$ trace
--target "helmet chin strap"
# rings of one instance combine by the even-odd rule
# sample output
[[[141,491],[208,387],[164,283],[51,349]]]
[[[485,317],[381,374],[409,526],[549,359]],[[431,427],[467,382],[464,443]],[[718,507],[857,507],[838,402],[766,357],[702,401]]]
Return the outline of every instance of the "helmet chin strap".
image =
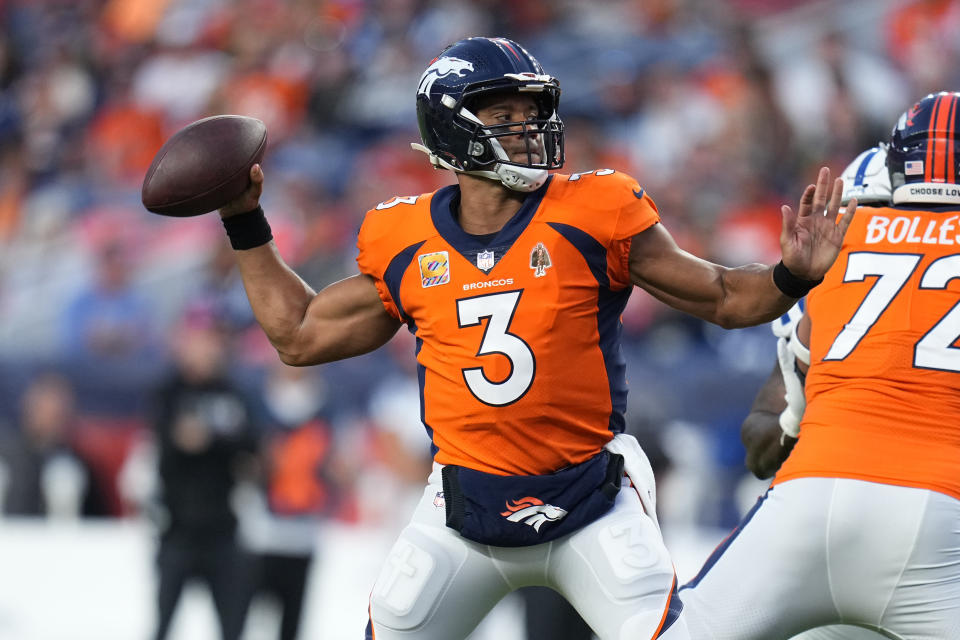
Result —
[[[496,174],[503,185],[513,190],[524,192],[531,192],[540,188],[545,182],[548,176],[547,170],[543,169],[537,169],[507,165],[497,164],[495,170]]]
[[[548,177],[548,170],[496,163],[492,172],[503,185],[513,190],[524,192],[531,192],[542,186]],[[509,160],[509,157],[496,137],[489,140],[492,149],[501,160]],[[490,172],[482,172],[489,174]]]
[[[495,163],[492,171],[485,170],[471,171],[465,172],[474,175],[478,175],[500,181],[503,185],[512,190],[524,192],[531,192],[542,186],[548,177],[548,170],[499,163]],[[489,145],[499,160],[509,161],[508,155],[497,138],[489,138]],[[462,109],[461,114],[479,123],[479,119],[466,109]],[[540,142],[542,149],[543,145],[542,138]],[[543,134],[538,134],[539,138]]]
[[[464,171],[443,160],[434,154],[424,145],[417,143],[411,143],[411,148],[427,154],[432,167],[439,169],[445,169],[498,181],[505,186],[513,190],[524,192],[531,192],[541,187],[545,182],[548,176],[547,170],[495,163],[493,170],[476,170]],[[499,157],[504,158],[506,154],[497,140],[491,140],[492,145]]]
[[[499,182],[509,189],[524,192],[531,192],[536,190],[544,184],[548,176],[547,170],[499,163],[495,163],[492,170],[461,170],[433,154],[426,146],[415,143],[410,143],[413,149],[427,154],[431,163],[434,168],[445,168],[453,171],[486,178]],[[496,138],[489,138],[490,146],[500,160],[509,161],[509,156]],[[483,122],[466,107],[461,107],[459,114],[466,119],[483,127]],[[543,133],[537,135],[541,148],[544,148]],[[488,133],[487,129],[483,130]]]

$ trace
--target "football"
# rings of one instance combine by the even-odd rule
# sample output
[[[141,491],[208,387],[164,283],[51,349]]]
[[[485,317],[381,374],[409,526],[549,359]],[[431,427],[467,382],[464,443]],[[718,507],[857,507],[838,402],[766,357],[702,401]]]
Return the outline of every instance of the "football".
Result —
[[[251,167],[262,160],[267,140],[266,128],[263,122],[255,118],[237,115],[218,115],[196,121],[180,130],[164,143],[155,156],[144,178],[141,193],[141,200],[146,209],[157,214],[180,217],[195,216],[215,210],[241,195],[250,183],[249,172]]]

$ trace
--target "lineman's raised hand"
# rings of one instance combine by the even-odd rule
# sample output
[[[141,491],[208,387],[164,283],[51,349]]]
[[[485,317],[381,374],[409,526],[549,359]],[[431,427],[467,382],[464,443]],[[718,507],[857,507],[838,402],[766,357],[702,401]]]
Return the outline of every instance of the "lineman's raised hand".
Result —
[[[821,167],[816,185],[808,185],[801,197],[797,213],[788,205],[782,206],[782,227],[780,239],[783,263],[792,274],[801,279],[815,281],[821,279],[835,261],[841,247],[844,236],[857,208],[857,202],[854,198],[847,204],[844,215],[839,217],[843,187],[842,178],[831,181],[830,169]]]

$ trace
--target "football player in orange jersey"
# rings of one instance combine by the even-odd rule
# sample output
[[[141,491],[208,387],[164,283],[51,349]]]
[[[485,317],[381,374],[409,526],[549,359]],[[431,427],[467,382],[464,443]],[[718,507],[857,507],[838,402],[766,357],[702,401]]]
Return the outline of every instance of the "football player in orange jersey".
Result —
[[[809,351],[796,335],[798,322],[803,315],[806,299],[803,298],[783,316],[770,324],[777,339],[777,361],[768,379],[758,392],[750,411],[741,428],[741,436],[746,448],[746,465],[760,480],[772,477],[789,454],[797,440],[800,424],[806,403],[803,391],[803,381],[809,361]],[[841,204],[845,205],[856,196],[861,206],[889,206],[891,194],[889,175],[886,165],[886,144],[882,143],[859,154],[842,173],[844,187]],[[815,628],[796,636],[794,640],[877,640],[883,636],[864,628],[844,625]],[[681,593],[686,596],[688,587],[681,587]],[[731,583],[727,588],[736,588]]]
[[[422,150],[435,167],[454,171],[458,183],[429,194],[392,198],[368,212],[358,237],[360,273],[315,292],[280,260],[259,202],[264,174],[255,164],[247,193],[220,210],[256,317],[284,362],[301,366],[364,354],[386,343],[403,324],[415,335],[421,395],[421,418],[432,442],[435,464],[421,503],[391,551],[370,596],[367,638],[445,640],[464,639],[500,598],[522,585],[548,585],[569,600],[601,639],[630,638],[681,640],[690,638],[676,593],[676,577],[657,525],[652,471],[637,441],[623,434],[626,391],[624,360],[620,352],[620,314],[635,285],[673,306],[728,328],[753,325],[777,318],[819,282],[835,259],[851,217],[837,223],[842,184],[825,169],[803,193],[798,210],[783,206],[782,263],[725,268],[681,251],[666,230],[649,195],[631,178],[608,168],[572,175],[549,174],[563,164],[563,125],[558,116],[559,83],[519,44],[503,38],[468,38],[446,48],[426,69],[415,92]]]
[[[789,454],[796,442],[805,405],[803,390],[803,380],[809,361],[809,350],[796,336],[797,326],[805,308],[805,299],[801,299],[784,315],[771,323],[771,328],[777,339],[777,362],[768,379],[758,392],[750,412],[741,426],[741,436],[746,449],[746,465],[760,480],[772,477]],[[841,175],[844,185],[841,204],[845,205],[855,197],[861,206],[889,206],[891,195],[889,173],[886,166],[886,142],[858,154]],[[798,372],[798,358],[804,370]]]
[[[853,221],[838,259],[821,286],[812,291],[791,342],[798,341],[794,353],[809,353],[804,390],[806,406],[791,408],[801,419],[795,432],[790,419],[774,427],[756,422],[745,440],[767,474],[784,459],[772,449],[781,427],[799,437],[774,478],[771,489],[708,560],[697,577],[680,591],[692,636],[710,639],[783,640],[810,628],[841,623],[875,631],[886,637],[919,640],[960,638],[960,372],[960,182],[957,150],[959,93],[942,92],[925,97],[903,114],[894,127],[886,157],[892,191],[890,206],[863,209]],[[867,638],[863,630],[828,628],[803,633],[802,639]]]

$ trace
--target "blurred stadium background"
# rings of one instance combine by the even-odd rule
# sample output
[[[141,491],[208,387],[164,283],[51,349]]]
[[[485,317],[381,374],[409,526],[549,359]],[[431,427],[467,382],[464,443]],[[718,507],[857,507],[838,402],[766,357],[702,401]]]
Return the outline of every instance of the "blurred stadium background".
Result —
[[[566,172],[612,167],[634,174],[657,202],[667,226],[686,249],[726,264],[777,260],[780,203],[793,203],[822,163],[839,173],[858,152],[885,138],[897,114],[927,92],[960,87],[960,1],[933,0],[0,0],[0,505],[0,640],[146,639],[154,623],[156,504],[152,400],[199,305],[227,332],[230,374],[253,405],[257,442],[265,443],[283,421],[277,406],[293,406],[322,420],[330,436],[317,549],[306,600],[304,638],[359,638],[365,621],[367,595],[381,560],[419,493],[430,451],[418,417],[411,339],[405,332],[378,353],[296,374],[283,370],[252,317],[216,215],[183,221],[150,215],[139,205],[139,183],[156,149],[177,129],[208,114],[235,113],[260,117],[269,129],[264,203],[284,258],[316,287],[354,272],[355,235],[365,210],[394,195],[425,193],[451,181],[408,147],[416,139],[413,92],[420,73],[443,46],[467,35],[502,35],[521,41],[562,84],[561,115],[568,129]],[[714,543],[764,487],[745,475],[738,429],[756,390],[775,362],[768,328],[725,332],[684,316],[638,292],[623,317],[631,390],[629,425],[659,462],[661,519],[682,579],[691,576]],[[172,639],[213,638],[215,620],[206,592],[191,587],[175,618]],[[519,638],[516,606],[507,600],[475,638]],[[237,501],[243,530],[256,529],[256,473]],[[268,611],[253,610],[245,639],[272,638]],[[72,463],[51,465],[40,441]],[[34,482],[33,502],[10,491]],[[33,467],[17,455],[33,445]]]

